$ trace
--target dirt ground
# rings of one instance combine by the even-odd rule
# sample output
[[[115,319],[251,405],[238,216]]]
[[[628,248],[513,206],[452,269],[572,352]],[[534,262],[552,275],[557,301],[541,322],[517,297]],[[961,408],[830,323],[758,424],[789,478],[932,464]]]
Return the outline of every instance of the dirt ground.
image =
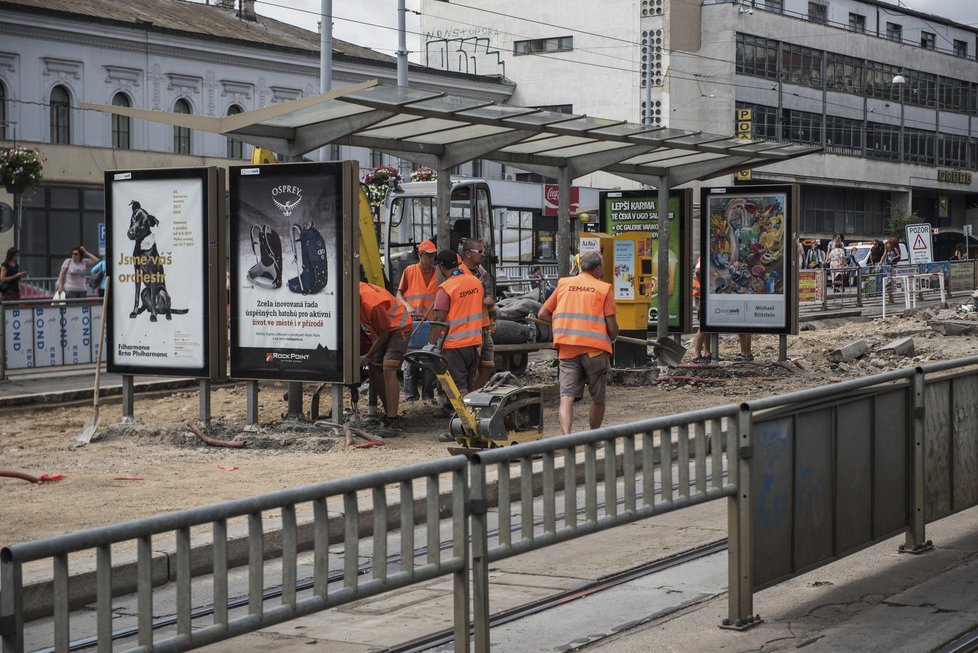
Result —
[[[286,407],[280,387],[263,387],[260,397],[260,432],[245,432],[246,399],[244,385],[216,388],[211,401],[213,421],[209,433],[222,439],[244,439],[249,445],[241,450],[205,446],[191,434],[185,423],[198,417],[199,400],[196,391],[151,397],[136,395],[135,414],[142,424],[122,424],[118,401],[102,406],[100,438],[86,447],[74,448],[76,437],[92,413],[91,406],[36,406],[0,411],[0,468],[67,476],[61,481],[35,484],[0,477],[0,546],[115,522],[446,456],[446,445],[437,441],[437,435],[447,430],[447,420],[431,419],[432,405],[420,403],[402,405],[402,431],[377,448],[347,448],[341,433],[328,428],[311,433],[283,433],[277,426]],[[789,337],[789,358],[799,364],[777,365],[778,337],[755,336],[753,363],[733,362],[738,340],[732,336],[721,336],[719,367],[700,369],[690,366],[675,370],[675,375],[697,375],[724,380],[710,383],[662,382],[637,387],[622,385],[609,388],[606,425],[784,393],[932,361],[964,357],[976,352],[974,335],[945,336],[934,324],[964,318],[946,309],[935,316],[924,312],[880,321],[831,319],[804,323],[800,335]],[[546,435],[558,435],[556,408],[556,371],[549,360],[533,360],[524,380],[549,386],[545,396]],[[869,352],[852,363],[830,363],[826,355],[830,350],[860,339],[868,340]],[[915,348],[913,357],[886,356],[877,351],[888,342],[912,335]],[[575,408],[575,429],[587,427],[587,399]],[[329,398],[324,397],[322,412],[328,410]]]

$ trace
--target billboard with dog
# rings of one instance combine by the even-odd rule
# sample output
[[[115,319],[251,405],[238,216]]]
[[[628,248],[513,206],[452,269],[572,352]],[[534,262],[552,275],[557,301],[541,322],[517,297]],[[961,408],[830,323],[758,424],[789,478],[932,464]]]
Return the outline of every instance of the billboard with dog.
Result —
[[[356,262],[357,258],[357,168],[354,162],[318,162],[232,167],[230,171],[231,287],[231,376],[238,378],[269,379],[294,381],[351,382],[356,380],[355,356],[358,344],[354,336],[358,315]]]
[[[222,378],[226,362],[224,302],[227,294],[217,281],[225,276],[223,250],[224,172],[216,168],[171,169],[108,171],[105,177],[106,201],[106,271],[108,279],[107,366],[108,372],[191,376],[205,378]]]

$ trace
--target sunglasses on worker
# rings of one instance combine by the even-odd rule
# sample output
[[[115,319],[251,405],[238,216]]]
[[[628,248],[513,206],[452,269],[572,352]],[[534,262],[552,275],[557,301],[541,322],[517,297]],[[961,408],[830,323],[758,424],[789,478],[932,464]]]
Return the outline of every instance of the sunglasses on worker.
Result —
[[[469,251],[474,252],[478,254],[484,254],[486,250],[484,249],[468,249],[465,251]]]

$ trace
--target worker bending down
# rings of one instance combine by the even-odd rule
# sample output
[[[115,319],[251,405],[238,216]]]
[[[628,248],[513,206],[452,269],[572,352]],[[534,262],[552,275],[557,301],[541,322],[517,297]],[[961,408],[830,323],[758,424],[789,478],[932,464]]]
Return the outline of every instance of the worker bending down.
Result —
[[[374,339],[371,346],[361,357],[361,366],[367,365],[371,385],[382,390],[377,393],[383,400],[385,411],[384,425],[393,428],[398,426],[398,406],[400,390],[397,374],[403,361],[412,327],[408,306],[385,289],[363,281],[359,283],[360,321]]]
[[[586,384],[591,398],[589,425],[591,429],[599,428],[604,418],[606,387],[613,342],[619,333],[611,284],[601,281],[602,257],[598,252],[587,252],[580,255],[580,273],[575,276],[559,279],[556,290],[546,301],[537,316],[541,321],[552,322],[554,348],[558,349],[559,369],[558,375],[560,396],[559,419],[562,432],[566,434],[571,432],[573,421],[573,402],[581,398]]]
[[[438,274],[434,264],[437,248],[431,240],[424,240],[417,247],[419,263],[407,266],[402,275],[396,296],[407,304],[410,308],[415,328],[429,316],[438,288]],[[426,399],[434,399],[435,378],[432,372],[416,367],[405,361],[402,365],[404,380],[405,402],[415,401],[420,397]],[[420,379],[421,385],[420,394],[418,387]]]

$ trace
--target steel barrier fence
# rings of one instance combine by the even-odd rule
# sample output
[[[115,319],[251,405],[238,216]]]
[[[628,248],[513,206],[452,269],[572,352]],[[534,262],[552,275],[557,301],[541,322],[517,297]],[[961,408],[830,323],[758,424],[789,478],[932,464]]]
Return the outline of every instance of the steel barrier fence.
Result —
[[[0,627],[5,653],[24,650],[23,564],[49,558],[54,574],[53,606],[55,650],[67,650],[71,590],[67,555],[80,550],[97,550],[98,650],[110,650],[112,595],[124,592],[113,583],[110,545],[136,541],[139,650],[178,651],[232,637],[293,618],[452,573],[455,593],[455,649],[468,652],[472,625],[476,651],[489,651],[488,563],[659,514],[728,497],[728,625],[739,629],[754,625],[753,593],[905,530],[907,552],[926,550],[925,523],[978,504],[978,367],[978,356],[877,375],[779,396],[551,438],[525,444],[394,469],[7,547],[0,552]],[[153,535],[176,532],[175,571],[178,631],[174,637],[155,641],[151,628],[154,579],[150,556]],[[227,614],[227,519],[247,516],[249,615],[233,619]],[[262,512],[277,510],[282,513],[283,602],[271,608],[264,607]],[[314,515],[314,590],[308,596],[295,591],[297,539],[296,504],[311,501]],[[401,569],[389,574],[384,566],[362,581],[355,561],[362,534],[376,561],[386,561],[391,522],[400,526]],[[216,613],[212,624],[191,624],[191,573],[209,573],[213,567]],[[191,566],[190,527],[209,524],[214,534],[212,560],[204,571]],[[328,587],[328,542],[343,542],[343,588]],[[415,519],[413,503],[424,526],[425,563],[411,563]],[[330,539],[326,498],[342,499],[342,528]],[[451,554],[443,558],[438,551],[439,522],[451,519]],[[439,496],[439,475],[451,475],[451,492],[444,506]],[[372,517],[361,512],[357,492],[372,492]],[[388,505],[387,485],[398,484],[401,509]],[[424,501],[414,501],[415,481],[425,485]],[[536,494],[540,494],[542,519],[534,520]],[[498,534],[490,537],[489,515],[498,521]]]

